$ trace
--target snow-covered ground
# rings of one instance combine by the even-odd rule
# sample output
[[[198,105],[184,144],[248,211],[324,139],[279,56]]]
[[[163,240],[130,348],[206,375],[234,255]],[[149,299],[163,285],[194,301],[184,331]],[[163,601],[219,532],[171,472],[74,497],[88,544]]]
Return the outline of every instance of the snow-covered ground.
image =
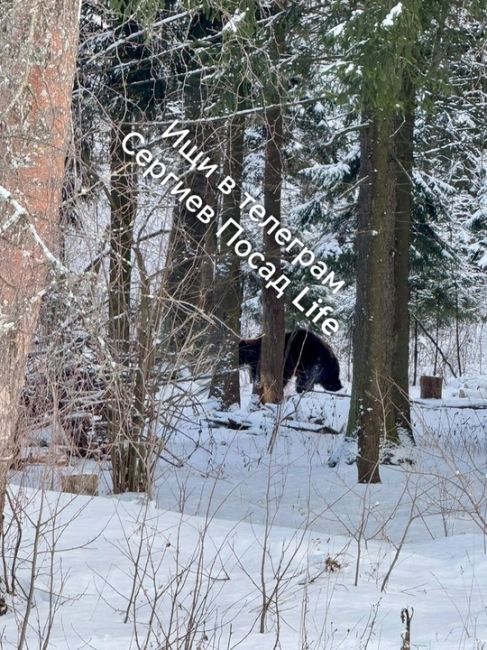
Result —
[[[382,484],[372,486],[356,485],[356,466],[343,464],[330,469],[328,459],[341,443],[340,436],[299,429],[299,422],[313,430],[325,425],[341,431],[346,421],[349,398],[320,392],[290,397],[281,412],[249,410],[250,392],[246,386],[244,406],[233,418],[245,420],[247,429],[239,431],[212,424],[211,403],[188,407],[181,415],[157,469],[155,489],[151,502],[138,495],[110,496],[107,468],[88,461],[83,469],[100,473],[102,496],[91,498],[38,490],[38,484],[56,488],[63,473],[81,471],[81,460],[73,468],[48,466],[34,468],[12,477],[11,495],[22,502],[23,531],[17,563],[18,595],[12,598],[10,612],[0,619],[0,648],[57,648],[209,650],[237,648],[267,650],[344,649],[401,650],[405,626],[400,617],[404,608],[411,614],[411,648],[480,650],[487,647],[487,378],[473,377],[448,383],[442,400],[415,401],[413,411],[417,447],[407,451],[412,464],[381,467]],[[10,563],[15,544],[15,524],[7,535],[5,555]],[[271,454],[268,450],[277,416],[281,423]],[[31,588],[31,611],[25,611]]]

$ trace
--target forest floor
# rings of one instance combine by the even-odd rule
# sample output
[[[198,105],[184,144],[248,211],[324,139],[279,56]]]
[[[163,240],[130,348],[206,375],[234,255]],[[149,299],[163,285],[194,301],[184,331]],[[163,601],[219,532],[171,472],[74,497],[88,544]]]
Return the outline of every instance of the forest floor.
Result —
[[[417,447],[408,449],[409,464],[381,467],[382,484],[370,486],[356,485],[356,467],[343,462],[331,469],[327,462],[341,444],[340,436],[302,429],[325,425],[342,431],[347,416],[349,397],[315,391],[303,397],[291,396],[277,415],[282,423],[271,454],[268,449],[277,417],[273,409],[250,410],[250,386],[244,386],[244,405],[232,418],[245,423],[244,431],[217,425],[211,402],[194,400],[172,422],[174,428],[158,465],[152,501],[137,495],[111,496],[108,468],[101,463],[77,460],[71,467],[36,466],[11,477],[12,506],[24,517],[16,571],[19,587],[9,612],[0,619],[0,647],[120,650],[135,648],[183,650],[284,649],[400,650],[404,648],[483,650],[487,643],[487,377],[474,377],[449,383],[443,400],[415,401],[413,411]],[[92,498],[56,493],[61,474],[82,471],[99,472],[102,496]],[[9,562],[15,546],[15,527],[11,527],[3,554]],[[409,647],[402,640],[407,624],[400,619],[403,608],[411,614]],[[202,395],[190,382],[183,388]],[[20,645],[24,628],[26,643]]]

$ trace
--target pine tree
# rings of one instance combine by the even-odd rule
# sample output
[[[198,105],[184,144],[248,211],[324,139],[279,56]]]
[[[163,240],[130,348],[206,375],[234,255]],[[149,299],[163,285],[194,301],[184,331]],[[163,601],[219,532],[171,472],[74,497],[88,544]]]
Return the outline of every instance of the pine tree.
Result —
[[[227,408],[240,402],[239,359],[240,321],[242,300],[242,280],[240,266],[240,259],[233,248],[222,246],[217,255],[216,265],[215,300],[216,332],[217,339],[214,345],[216,360],[210,388],[210,395],[216,398],[222,408]],[[236,183],[235,190],[223,197],[220,221],[224,222],[230,218],[240,224],[240,209],[244,148],[245,116],[237,114],[231,118],[228,126],[227,147],[225,161],[225,176],[230,176]]]
[[[27,3],[16,1],[5,6],[0,21],[2,32],[0,55],[2,62],[2,92],[0,96],[0,116],[6,143],[0,161],[0,253],[2,261],[2,273],[0,285],[0,414],[2,425],[0,440],[0,519],[3,515],[7,471],[10,465],[18,407],[29,347],[36,323],[41,295],[46,283],[46,274],[49,263],[60,269],[50,249],[55,245],[60,204],[65,153],[70,121],[70,104],[76,57],[79,5],[78,0],[48,1],[40,9]]]
[[[106,131],[109,147],[103,150],[110,167],[110,225],[108,297],[108,338],[112,372],[105,415],[112,444],[112,468],[114,491],[146,491],[149,478],[148,446],[145,439],[145,411],[147,395],[153,389],[149,379],[155,354],[149,341],[152,324],[147,303],[149,289],[140,287],[139,305],[135,305],[133,269],[138,250],[134,244],[134,227],[138,210],[139,177],[135,158],[124,149],[123,140],[133,130],[141,129],[147,120],[161,114],[167,90],[167,60],[162,55],[162,45],[170,38],[152,34],[149,40],[143,20],[147,20],[147,14],[132,14],[132,5],[127,1],[117,3],[115,12],[103,6],[84,8],[82,36],[78,65],[79,70],[75,109],[80,132],[92,130],[94,123],[100,132]],[[96,175],[93,151],[88,148],[87,162],[92,174]],[[143,260],[138,260],[139,276],[143,275]],[[140,277],[139,284],[143,284],[146,278]],[[94,95],[104,106],[93,100]],[[104,143],[100,137],[96,144]],[[106,27],[100,30],[100,22]],[[164,17],[164,9],[159,16]]]
[[[364,121],[368,125],[361,131],[361,179],[356,246],[357,258],[357,294],[354,323],[354,365],[351,403],[347,436],[358,436],[358,482],[379,482],[380,442],[386,440],[388,444],[399,442],[398,426],[410,431],[408,387],[409,335],[408,310],[409,244],[411,201],[410,171],[412,167],[415,86],[408,65],[421,28],[421,15],[414,3],[393,5],[378,1],[368,9],[368,16],[358,28],[368,30],[356,62],[360,67],[361,87],[360,96]],[[372,51],[381,52],[381,60],[372,64]]]

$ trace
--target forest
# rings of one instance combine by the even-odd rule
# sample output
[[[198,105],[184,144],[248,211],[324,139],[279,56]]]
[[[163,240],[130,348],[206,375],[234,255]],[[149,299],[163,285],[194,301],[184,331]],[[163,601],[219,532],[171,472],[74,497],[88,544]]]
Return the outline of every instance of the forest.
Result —
[[[183,650],[329,650],[487,649],[487,6],[480,0],[219,0],[0,0],[0,648]]]

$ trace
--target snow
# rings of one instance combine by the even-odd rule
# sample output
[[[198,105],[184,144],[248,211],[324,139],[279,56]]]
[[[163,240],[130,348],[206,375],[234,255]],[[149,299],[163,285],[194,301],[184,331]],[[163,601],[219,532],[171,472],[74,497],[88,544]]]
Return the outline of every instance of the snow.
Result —
[[[237,431],[208,423],[223,418],[208,400],[187,407],[173,423],[176,432],[167,437],[167,454],[158,466],[153,501],[138,495],[111,496],[107,466],[79,460],[75,467],[39,466],[12,476],[11,495],[23,501],[24,523],[17,573],[22,589],[28,594],[31,579],[35,524],[42,504],[42,523],[34,582],[34,600],[26,631],[30,647],[37,647],[49,613],[50,593],[58,598],[48,648],[117,650],[121,648],[222,649],[326,648],[384,650],[401,648],[401,610],[415,608],[411,624],[412,648],[479,649],[487,640],[486,467],[487,400],[480,394],[487,383],[485,375],[449,381],[442,400],[414,401],[413,414],[418,447],[409,449],[411,464],[381,467],[382,485],[356,485],[356,466],[343,464],[328,468],[328,457],[340,446],[342,437],[298,429],[300,422],[314,430],[320,423],[343,431],[349,405],[349,385],[338,394],[315,391],[304,396],[290,395],[282,407],[254,409],[248,384],[244,387],[242,408],[232,411],[232,418],[244,420],[248,429]],[[73,470],[100,473],[102,496],[92,498],[39,490],[39,484],[55,489],[62,475]],[[21,590],[2,619],[4,648],[17,648],[26,605]],[[266,616],[264,634],[259,633],[263,581],[267,596],[277,589]],[[272,454],[267,451],[277,418],[282,422]],[[476,394],[457,397],[462,389]],[[180,468],[165,461],[182,460]],[[188,381],[184,388],[202,389]]]
[[[467,397],[473,400],[476,398],[483,400],[487,399],[487,377],[476,375],[466,376],[460,378],[452,379],[449,382],[448,393],[453,397],[460,397],[462,398]]]
[[[381,24],[382,27],[389,27],[393,26],[398,16],[400,16],[403,10],[403,6],[402,2],[399,2],[390,10],[386,17]]]
[[[342,35],[346,27],[346,22],[342,22],[333,27],[329,32],[333,37],[338,37]]]
[[[229,30],[235,33],[238,31],[239,25],[245,18],[247,13],[247,9],[241,12],[238,9],[234,15],[234,16],[230,17],[227,23],[222,27],[222,33]]]
[[[14,213],[4,221],[0,228],[0,236],[5,233],[22,218],[28,216],[26,210],[13,198],[11,193],[7,189],[0,185],[0,203],[6,203],[11,205],[14,209]]]

